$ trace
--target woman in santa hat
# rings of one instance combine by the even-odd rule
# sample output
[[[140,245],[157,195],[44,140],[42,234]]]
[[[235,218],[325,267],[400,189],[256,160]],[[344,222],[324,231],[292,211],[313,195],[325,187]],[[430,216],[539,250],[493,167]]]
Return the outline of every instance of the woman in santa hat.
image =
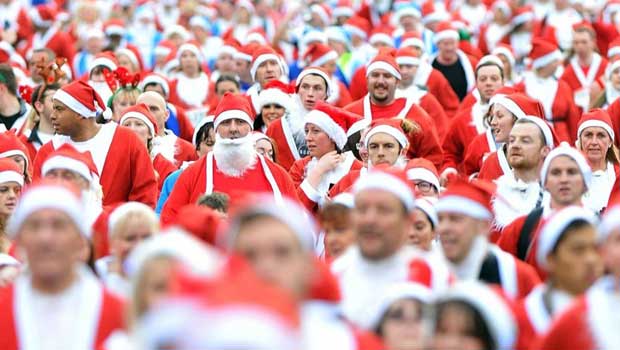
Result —
[[[321,207],[318,216],[319,223],[322,231],[319,235],[318,244],[323,244],[324,248],[322,255],[326,262],[331,262],[343,254],[347,248],[355,243],[355,235],[352,225],[352,211],[354,207],[354,202],[353,195],[349,193],[341,193],[333,198],[333,200]]]
[[[416,199],[416,208],[414,211],[414,215],[415,219],[409,236],[409,240],[410,244],[420,249],[420,250],[429,252],[437,248],[439,244],[437,235],[435,231],[438,224],[438,215],[433,205],[438,201],[432,197],[424,197]]]
[[[9,252],[10,243],[5,230],[7,223],[17,204],[22,188],[24,185],[24,178],[18,165],[10,159],[0,159],[0,254]]]
[[[211,85],[209,77],[202,67],[204,59],[202,54],[198,47],[193,43],[185,43],[178,48],[176,58],[179,62],[180,70],[175,79],[170,85],[170,102],[186,110],[191,119],[195,122],[199,119],[197,115],[206,112]]]
[[[7,131],[0,134],[0,159],[7,158],[15,162],[20,167],[20,172],[24,178],[24,183],[28,184],[31,182],[32,164],[28,156],[28,151],[24,144],[18,138],[13,131]]]
[[[609,64],[605,72],[604,90],[600,94],[591,104],[591,108],[607,108],[613,104],[620,96],[620,60],[615,60]]]
[[[283,117],[292,113],[297,113],[294,110],[294,102],[292,96],[291,96],[294,92],[288,85],[278,80],[274,80],[267,83],[264,88],[260,93],[258,99],[259,112],[254,121],[254,130],[265,133],[273,122]]]
[[[298,195],[308,210],[316,211],[320,202],[326,197],[331,187],[352,170],[358,170],[362,169],[362,163],[357,160],[351,151],[342,152],[347,141],[346,132],[351,125],[360,118],[350,113],[322,102],[317,102],[315,109],[306,115],[305,122],[306,144],[308,145],[309,155],[296,161],[292,166],[289,172],[297,188]]]
[[[264,134],[260,132],[253,132],[252,136],[254,137],[255,141],[255,148],[258,154],[259,154],[275,163],[277,160],[277,150],[275,142],[270,138]]]

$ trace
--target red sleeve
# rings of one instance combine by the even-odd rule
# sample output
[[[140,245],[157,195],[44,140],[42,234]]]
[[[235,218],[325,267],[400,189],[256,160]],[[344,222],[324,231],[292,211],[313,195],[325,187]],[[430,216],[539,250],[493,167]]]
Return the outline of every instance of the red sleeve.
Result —
[[[563,86],[563,90],[566,95],[567,100],[563,103],[567,103],[569,108],[567,118],[567,127],[569,134],[569,140],[573,145],[577,139],[578,123],[579,125],[580,113],[579,108],[575,105],[572,92],[570,88],[567,83],[559,82],[559,86]]]
[[[339,99],[337,103],[337,107],[341,108],[353,102],[353,99],[349,91],[346,87],[342,82],[338,81],[339,87],[339,95],[340,93]]]
[[[177,138],[177,142],[179,154],[175,155],[175,166],[179,167],[183,162],[188,161],[195,161],[198,157],[196,150],[193,145],[193,144],[181,138]]]
[[[95,344],[98,349],[114,331],[119,330],[126,329],[125,320],[125,306],[122,300],[108,292],[104,290],[103,300],[101,307],[101,316],[99,321]]]
[[[184,170],[180,175],[162,209],[160,220],[163,225],[171,224],[175,220],[179,210],[185,205],[191,203],[191,197],[196,181],[197,173],[200,169],[201,163],[203,167],[205,162],[197,161]]]
[[[486,37],[487,25],[482,25],[480,28],[478,44],[478,48],[484,55],[489,54],[489,50],[487,44]]]
[[[499,165],[499,161],[498,159],[497,152],[495,152],[490,155],[482,162],[482,166],[477,178],[491,181],[495,180],[500,177],[504,173]]]
[[[17,33],[17,42],[24,40],[29,40],[32,36],[34,32],[31,21],[27,13],[23,7],[22,7],[19,12],[17,20],[17,24],[18,28]]]
[[[300,201],[297,191],[296,187],[291,177],[284,168],[277,164],[268,160],[267,159],[267,163],[271,170],[276,173],[276,180],[278,183],[279,188],[282,194],[283,195],[295,201]]]
[[[483,133],[476,136],[476,137],[470,144],[464,158],[463,165],[463,172],[468,176],[476,173],[480,171],[482,164],[482,160],[484,156],[484,151],[486,148],[483,142],[486,142],[486,134]]]
[[[460,114],[452,119],[449,127],[442,144],[444,155],[443,165],[437,168],[441,169],[440,173],[444,171],[445,169],[450,168],[458,169],[462,159],[463,147],[459,133],[460,128],[462,127],[461,122]]]
[[[436,130],[434,129],[432,120],[422,108],[414,104],[407,115],[407,118],[417,123],[420,128],[420,130],[415,133],[408,135],[410,145],[407,153],[408,159],[420,158],[424,158],[430,161],[438,168],[440,168],[443,161],[443,151],[438,138]]]
[[[444,109],[434,95],[428,93],[422,97],[420,101],[420,105],[427,113],[432,120],[439,139],[441,141],[444,137],[446,132],[446,128],[449,120],[446,114]]]
[[[580,297],[568,310],[560,315],[552,324],[548,332],[532,349],[543,350],[573,349],[588,350],[598,348],[594,343],[590,333],[590,327],[587,320],[587,305],[585,297]]]
[[[504,228],[500,237],[496,244],[503,250],[511,254],[516,257],[517,253],[517,246],[520,232],[525,222],[526,216],[521,216]]]
[[[178,124],[179,122],[180,133],[179,137],[191,143],[193,138],[194,128],[186,113],[184,109],[178,106],[174,106],[176,107],[176,113]]]
[[[525,298],[537,285],[541,283],[540,278],[532,266],[515,258],[517,274],[518,282],[518,299]]]
[[[350,86],[349,90],[350,90],[351,97],[354,101],[364,97],[368,93],[367,89],[366,74],[366,70],[364,66],[356,70],[351,80]]]
[[[317,209],[317,202],[310,198],[301,187],[302,182],[305,180],[305,168],[308,162],[308,157],[295,161],[289,170],[288,174],[295,188],[296,196],[306,209],[313,212]]]
[[[580,88],[580,84],[575,75],[575,73],[571,64],[567,64],[565,69],[560,79],[560,80],[565,82],[572,90],[576,90]]]
[[[11,285],[0,288],[0,348],[4,350],[17,350],[18,346],[17,331],[15,322],[14,299],[14,290],[13,285]]]
[[[157,187],[157,183],[151,159],[145,146],[132,131],[127,130],[129,138],[133,144],[131,151],[131,165],[130,163],[131,178],[126,180],[131,181],[131,187],[128,196],[128,200],[140,202],[149,206],[155,208],[158,194]],[[116,131],[122,131],[120,129]]]

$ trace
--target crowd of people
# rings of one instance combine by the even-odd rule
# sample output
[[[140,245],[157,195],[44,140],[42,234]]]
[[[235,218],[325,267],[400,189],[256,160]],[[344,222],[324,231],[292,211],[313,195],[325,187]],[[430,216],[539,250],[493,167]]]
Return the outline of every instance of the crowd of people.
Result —
[[[620,345],[620,47],[620,1],[601,0],[0,0],[0,349],[79,349],[112,350],[154,349],[341,350],[495,350],[619,349]]]

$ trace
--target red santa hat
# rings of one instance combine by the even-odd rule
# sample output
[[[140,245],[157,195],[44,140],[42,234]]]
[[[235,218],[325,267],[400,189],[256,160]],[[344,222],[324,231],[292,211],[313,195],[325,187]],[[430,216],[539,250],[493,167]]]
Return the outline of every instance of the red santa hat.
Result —
[[[365,137],[364,144],[367,149],[371,138],[375,135],[379,133],[384,133],[394,137],[403,149],[407,148],[409,142],[406,134],[403,130],[401,124],[403,120],[401,119],[384,119],[379,119],[372,122],[371,128]]]
[[[287,112],[291,112],[293,107],[294,102],[291,95],[294,91],[291,86],[284,83],[278,80],[272,80],[266,84],[264,88],[260,93],[258,98],[259,112],[265,105],[272,104],[276,104],[284,107]]]
[[[409,2],[409,1],[405,1],[404,3],[398,6],[396,11],[393,16],[392,21],[395,25],[400,24],[400,20],[404,17],[412,16],[418,19],[422,19],[421,11]]]
[[[330,7],[326,4],[320,3],[318,4],[314,4],[310,6],[310,12],[318,15],[326,26],[330,24],[331,23],[332,11]]]
[[[247,10],[250,14],[254,14],[255,10],[255,8],[253,4],[250,0],[237,0],[236,3],[237,10],[238,9],[243,8]]]
[[[339,0],[336,5],[332,13],[334,18],[341,17],[352,17],[355,13],[352,4],[350,0]]]
[[[596,32],[594,28],[591,23],[584,20],[581,21],[576,23],[575,22],[572,26],[572,31],[586,30],[590,32],[593,36],[595,39],[596,37]]]
[[[391,33],[392,31],[387,28],[377,28],[373,30],[369,39],[369,44],[374,45],[380,43],[390,47],[395,47],[394,40]]]
[[[254,43],[250,43],[240,47],[234,55],[234,58],[238,60],[244,60],[242,61],[252,62],[253,53],[254,53],[259,46],[258,44]]]
[[[564,59],[561,53],[555,45],[549,42],[539,38],[532,39],[532,49],[528,57],[532,60],[531,64],[533,69],[538,69],[548,65],[556,61]]]
[[[518,119],[524,118],[527,115],[542,117],[544,113],[543,107],[539,101],[528,96],[522,93],[515,93],[510,95],[496,94],[491,98],[490,103],[492,105],[497,104],[504,107]]]
[[[100,113],[105,112],[106,107],[98,93],[89,85],[87,83],[78,80],[70,83],[64,86],[55,92],[53,99],[61,102],[73,111],[86,118],[95,118]]]
[[[562,142],[559,147],[557,147],[548,154],[543,163],[541,170],[541,182],[543,186],[545,186],[550,164],[556,157],[562,156],[566,156],[574,160],[577,164],[583,176],[586,187],[587,188],[591,187],[592,171],[586,159],[580,151],[572,147],[565,142]]]
[[[612,122],[609,113],[605,110],[597,108],[583,114],[579,122],[577,136],[578,140],[580,138],[581,134],[586,128],[591,127],[599,127],[604,129],[609,135],[612,141],[614,141],[615,135]]]
[[[175,57],[176,57],[176,50],[177,50],[176,46],[172,41],[164,39],[159,42],[156,46],[153,51],[156,56]]]
[[[125,35],[127,31],[126,29],[126,25],[123,19],[117,18],[113,18],[104,22],[103,26],[103,30],[106,35],[109,36],[116,35],[120,36],[124,36]]]
[[[402,47],[396,51],[396,63],[399,65],[407,65],[418,66],[421,61],[416,52],[416,51],[409,47]]]
[[[203,126],[208,123],[213,123],[214,119],[214,115],[207,115],[198,122],[195,127],[194,130],[192,138],[192,143],[195,147],[199,147],[197,138],[198,137],[198,133]]]
[[[426,0],[421,7],[422,22],[425,26],[432,22],[438,22],[447,20],[451,17],[442,6],[438,3],[433,0]]]
[[[216,246],[218,229],[222,221],[222,214],[208,207],[197,205],[187,205],[181,208],[174,224],[189,233],[202,242],[211,246]]]
[[[608,58],[612,58],[613,56],[620,55],[620,35],[619,37],[615,39],[610,43],[608,48],[607,55]]]
[[[9,130],[2,133],[0,133],[0,158],[6,158],[18,155],[24,158],[27,168],[30,162],[27,149],[17,136],[13,130]]]
[[[194,54],[200,63],[204,63],[204,57],[199,47],[196,43],[192,42],[186,42],[179,47],[176,53],[176,59],[180,61],[181,56],[183,52],[188,51]]]
[[[421,180],[429,183],[433,185],[437,189],[438,193],[441,189],[439,179],[439,175],[437,169],[433,163],[428,160],[424,158],[416,158],[409,161],[406,166],[406,172],[408,180],[415,182],[417,180]]]
[[[448,39],[452,39],[458,41],[460,37],[458,31],[453,27],[451,23],[447,21],[444,21],[437,24],[436,30],[433,36],[433,43],[436,44],[443,40]]]
[[[304,78],[309,75],[317,75],[321,77],[325,80],[327,89],[326,88],[327,93],[327,97],[330,97],[333,93],[334,89],[332,80],[324,69],[319,67],[307,67],[297,77],[295,85],[295,89],[298,90],[301,83]]]
[[[124,47],[122,47],[118,48],[115,52],[115,57],[116,55],[118,61],[118,55],[124,55],[128,57],[132,64],[136,66],[138,70],[138,71],[142,71],[143,67],[142,58],[140,53],[136,47],[132,45]]]
[[[88,71],[91,72],[95,67],[99,66],[103,66],[107,68],[111,71],[115,71],[118,67],[118,62],[116,58],[113,53],[109,51],[98,53],[95,57],[88,65]]]
[[[244,41],[244,44],[255,43],[261,45],[268,45],[269,43],[267,39],[267,35],[264,29],[260,27],[258,27],[249,31]]]
[[[360,192],[368,190],[381,190],[392,194],[398,198],[401,201],[408,212],[412,212],[415,208],[415,196],[413,190],[408,181],[405,172],[401,170],[393,168],[377,167],[369,171],[366,175],[359,178],[353,186],[353,192],[356,197]]]
[[[155,73],[150,73],[145,75],[138,86],[138,87],[142,92],[147,85],[154,84],[161,86],[164,93],[166,100],[169,96],[170,90],[169,81],[163,76],[159,74]]]
[[[76,189],[62,184],[44,181],[30,186],[23,193],[7,225],[7,233],[11,239],[14,239],[24,222],[34,213],[43,209],[55,209],[63,212],[71,219],[82,235],[86,237],[90,237],[90,229],[86,219],[84,219],[83,206],[79,193]]]
[[[416,199],[416,208],[422,211],[428,218],[431,224],[434,230],[438,225],[438,216],[435,207],[436,202],[436,198],[430,197],[422,197]]]
[[[42,164],[41,171],[42,176],[44,176],[52,170],[61,169],[69,170],[78,174],[90,183],[97,182],[99,178],[98,171],[95,165],[90,152],[80,152],[70,144],[66,143],[51,153],[49,155]]]
[[[620,203],[610,204],[602,217],[602,220],[599,226],[599,243],[603,244],[608,240],[609,236],[616,232],[619,232],[620,226]]]
[[[197,15],[195,15],[190,18],[189,23],[188,23],[190,28],[193,27],[198,27],[203,29],[206,31],[210,32],[211,28],[208,21],[203,16]]]
[[[341,205],[349,209],[353,209],[355,207],[353,194],[348,192],[342,192],[335,196],[330,203],[337,204]]]
[[[359,117],[342,109],[336,107],[322,101],[318,101],[314,109],[305,116],[304,125],[309,124],[313,124],[323,130],[341,151],[343,149],[347,141],[346,133],[348,129]]]
[[[30,17],[35,25],[41,27],[49,27],[53,25],[55,21],[58,12],[55,6],[50,4],[41,4],[43,5],[38,5],[31,9],[29,12]]]
[[[605,76],[607,80],[611,80],[611,76],[613,72],[620,68],[620,58],[617,58],[612,61],[610,61],[605,70]],[[615,55],[620,55],[620,47],[618,51]]]
[[[159,130],[157,124],[156,118],[152,114],[146,104],[142,103],[131,106],[124,110],[124,111],[119,122],[121,125],[128,119],[132,118],[137,119],[141,121],[147,126],[152,137],[158,135]]]
[[[113,209],[109,216],[108,221],[108,239],[112,239],[116,226],[125,218],[129,215],[135,214],[139,214],[144,216],[148,218],[150,222],[154,222],[158,223],[159,221],[157,216],[152,208],[140,202],[130,201],[122,204]]]
[[[316,44],[311,44],[303,55],[304,60],[307,66],[321,66],[333,60],[334,61],[338,59],[338,53],[329,46],[321,43],[314,43]]]
[[[256,72],[259,66],[265,62],[271,60],[275,60],[280,67],[283,74],[286,70],[279,55],[278,55],[274,49],[269,46],[259,46],[254,52],[252,58],[252,65],[250,71],[252,77],[255,82],[256,80]]]
[[[437,303],[445,303],[454,301],[463,302],[474,308],[482,317],[496,346],[497,349],[511,349],[515,347],[516,337],[518,331],[517,322],[509,300],[498,291],[487,285],[477,281],[463,281],[455,284],[443,294],[438,297]]]
[[[12,45],[5,41],[0,41],[0,63],[4,63],[9,62],[12,66],[13,63],[18,64],[20,68],[26,69],[27,65],[24,59],[20,54],[16,52]]]
[[[24,185],[24,177],[18,164],[11,159],[0,159],[0,183],[3,184],[9,182],[15,182],[22,186]]]
[[[475,68],[476,68],[476,71],[480,66],[488,64],[493,64],[499,67],[503,73],[504,67],[503,63],[500,58],[494,55],[484,55],[478,62]]]
[[[402,79],[400,72],[399,67],[394,56],[387,52],[380,51],[378,55],[373,59],[366,69],[366,77],[368,77],[372,72],[376,70],[381,69],[386,71],[398,79],[398,81]]]
[[[552,126],[546,120],[539,116],[529,115],[525,115],[522,119],[528,120],[536,125],[541,131],[543,135],[545,143],[550,149],[554,149],[555,145],[558,140],[558,138]]]
[[[237,52],[240,45],[236,40],[232,39],[228,39],[223,42],[223,44],[217,52],[217,55],[228,54],[234,57],[235,53]]]
[[[413,47],[419,48],[420,50],[425,51],[425,44],[421,37],[419,33],[415,32],[407,32],[402,35],[401,39],[400,48]]]
[[[239,119],[248,123],[253,128],[254,116],[253,110],[248,100],[245,96],[237,95],[226,93],[220,101],[215,111],[214,128],[216,131],[220,123],[226,120],[233,119]]]
[[[175,35],[178,36],[184,41],[190,40],[191,36],[191,35],[184,26],[176,24],[174,25],[167,26],[165,31],[163,35],[164,39],[171,39],[171,37]]]
[[[442,213],[449,212],[462,214],[476,219],[485,220],[491,220],[493,217],[492,198],[495,191],[493,184],[482,180],[476,180],[469,182],[459,179],[449,186],[439,199],[436,207],[437,213]]]
[[[513,13],[513,17],[511,19],[511,24],[515,27],[520,25],[531,21],[534,20],[535,16],[533,8],[531,5],[524,5],[526,6],[521,6]]]
[[[502,43],[500,43],[492,50],[492,55],[499,56],[497,55],[502,55],[506,57],[512,67],[514,68],[516,61],[516,60],[513,49],[510,45]]]
[[[348,19],[345,23],[344,28],[349,34],[357,36],[365,40],[370,32],[371,31],[371,27],[370,23],[367,19],[357,15],[354,16]]]
[[[512,15],[512,9],[509,3],[505,0],[498,0],[493,3],[491,7],[491,11],[499,10],[500,11],[507,17],[511,17]]]
[[[585,221],[594,226],[596,226],[596,218],[590,210],[579,206],[570,206],[555,212],[544,224],[538,237],[538,244],[536,252],[536,260],[538,265],[543,268],[547,269],[547,257],[554,249],[565,233],[568,226],[577,221]]]
[[[374,305],[369,305],[370,309],[368,315],[369,315],[368,319],[363,323],[367,323],[364,327],[371,330],[376,330],[385,316],[387,312],[394,303],[401,300],[415,300],[425,305],[429,305],[434,301],[432,290],[426,286],[415,282],[400,282],[391,285],[385,289],[383,293],[378,297]]]

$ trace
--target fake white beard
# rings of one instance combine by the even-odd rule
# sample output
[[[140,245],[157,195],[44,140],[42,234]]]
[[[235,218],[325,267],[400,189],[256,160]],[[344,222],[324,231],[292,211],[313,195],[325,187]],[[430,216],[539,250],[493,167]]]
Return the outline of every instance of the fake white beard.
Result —
[[[250,134],[244,137],[235,139],[222,138],[219,134],[215,133],[216,141],[213,148],[213,152],[217,165],[218,170],[231,177],[239,177],[243,175],[246,170],[255,168],[257,160],[257,155],[254,144],[254,140]]]

